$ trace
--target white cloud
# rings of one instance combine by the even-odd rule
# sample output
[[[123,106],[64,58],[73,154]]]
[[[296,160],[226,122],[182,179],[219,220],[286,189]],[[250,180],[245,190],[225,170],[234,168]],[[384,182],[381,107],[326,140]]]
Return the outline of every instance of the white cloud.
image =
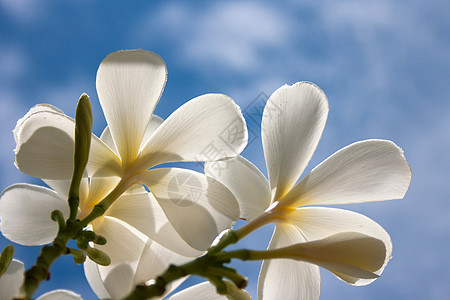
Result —
[[[265,51],[277,51],[288,42],[289,22],[276,8],[265,4],[246,1],[219,2],[203,7],[190,7],[183,3],[172,3],[165,6],[154,16],[152,11],[152,16],[147,18],[144,26],[140,25],[139,28],[162,28],[178,39],[182,39],[182,48],[178,51],[187,59],[199,63],[199,66],[205,65],[241,71],[257,68],[259,62],[266,57]]]

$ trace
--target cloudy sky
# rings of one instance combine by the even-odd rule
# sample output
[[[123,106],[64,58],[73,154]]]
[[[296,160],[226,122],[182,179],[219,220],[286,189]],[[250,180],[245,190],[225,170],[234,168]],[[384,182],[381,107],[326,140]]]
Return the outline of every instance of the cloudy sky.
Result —
[[[0,188],[19,182],[41,183],[17,171],[13,164],[14,141],[12,131],[16,122],[34,104],[51,103],[73,117],[77,99],[84,91],[91,96],[94,113],[94,131],[99,135],[106,124],[95,92],[95,75],[99,63],[108,53],[122,49],[142,48],[156,52],[166,61],[169,74],[165,91],[155,112],[165,118],[183,103],[201,94],[215,92],[230,95],[244,110],[253,141],[242,154],[265,172],[258,122],[249,117],[253,105],[282,85],[304,80],[315,82],[324,90],[330,102],[330,113],[323,137],[310,164],[309,169],[342,147],[356,141],[369,138],[390,139],[403,148],[413,171],[413,181],[404,200],[350,206],[346,208],[366,214],[381,224],[391,235],[394,245],[394,256],[381,278],[366,287],[350,287],[323,271],[322,299],[450,299],[450,192],[449,188],[450,110],[450,2],[446,0],[420,1],[330,1],[169,1],[105,1],[0,0]],[[74,265],[68,256],[56,263],[52,271],[52,280],[42,285],[39,292],[60,288],[72,289],[87,299],[95,298],[84,278],[82,268]],[[272,228],[265,228],[240,245],[253,248],[265,248]],[[237,264],[240,271],[249,278],[249,291],[256,296],[256,280],[259,264]],[[39,249],[16,246],[16,256],[30,267]],[[9,242],[0,236],[0,249]]]

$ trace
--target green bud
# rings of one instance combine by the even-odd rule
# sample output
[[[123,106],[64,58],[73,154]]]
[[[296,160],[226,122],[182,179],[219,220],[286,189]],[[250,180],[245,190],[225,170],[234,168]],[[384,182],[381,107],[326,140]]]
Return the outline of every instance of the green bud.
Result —
[[[77,105],[75,117],[75,138],[74,161],[74,167],[71,185],[69,191],[70,220],[75,220],[79,204],[79,193],[80,183],[88,161],[92,134],[92,125],[93,121],[91,105],[89,98],[86,94],[82,94]]]
[[[8,246],[4,248],[0,255],[0,276],[4,274],[8,268],[13,258],[14,254],[14,249],[13,245],[8,245]]]
[[[96,239],[93,242],[96,244],[101,245],[105,245],[107,243],[107,239],[104,237],[100,235],[97,235]]]
[[[104,252],[98,249],[89,247],[85,250],[89,258],[98,264],[104,266],[108,266],[111,262],[111,260],[109,256]]]
[[[68,248],[69,254],[73,256],[74,262],[79,265],[83,263],[84,263],[86,258],[84,253],[81,251],[76,249],[70,248]]]
[[[58,225],[60,228],[65,226],[65,220],[63,215],[61,211],[57,210],[53,210],[51,214],[51,219],[56,222],[58,223]]]

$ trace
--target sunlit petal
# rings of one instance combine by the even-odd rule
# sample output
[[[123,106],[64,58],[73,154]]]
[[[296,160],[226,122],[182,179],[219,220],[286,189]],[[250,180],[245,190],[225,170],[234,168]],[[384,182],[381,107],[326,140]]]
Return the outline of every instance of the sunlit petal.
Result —
[[[361,214],[346,210],[334,208],[312,207],[298,208],[287,216],[289,223],[296,226],[297,230],[301,232],[307,241],[312,241],[322,239],[335,234],[346,232],[354,232],[359,233],[381,240],[385,246],[385,260],[383,265],[373,273],[380,275],[384,269],[392,255],[392,243],[389,235],[379,224],[367,217]],[[354,278],[352,284],[359,285],[364,285],[369,283],[376,279],[366,279]],[[350,282],[351,278],[344,281]]]
[[[58,224],[50,219],[51,212],[55,210],[60,210],[67,219],[69,215],[69,210],[67,200],[63,199],[55,192],[49,189],[35,185],[23,184],[17,184],[6,188],[1,195],[0,202],[1,228],[3,235],[12,241],[24,245],[40,245],[50,243],[57,236]]]
[[[137,155],[148,123],[165,85],[167,74],[165,63],[157,54],[143,50],[126,50],[112,53],[107,56],[101,63],[97,73],[97,90],[100,102],[103,110],[114,141],[124,165],[128,165]]]
[[[290,86],[286,85],[275,91],[269,99],[265,107],[262,120],[262,139],[271,188],[274,200],[278,200],[289,191],[301,175],[317,146],[327,119],[328,109],[327,99],[323,91],[312,83],[300,82]]]
[[[107,299],[111,298],[111,297],[106,290],[100,274],[99,267],[99,265],[94,262],[88,258],[87,258],[84,264],[83,265],[86,278],[91,288],[100,300],[101,299]]]
[[[148,193],[141,187],[142,192],[138,194],[129,194],[123,195],[107,210],[106,215],[119,219],[134,227],[154,240],[168,248],[180,254],[192,257],[200,256],[202,252],[194,249],[187,244],[180,236],[168,220],[165,214],[152,194]]]
[[[111,263],[108,267],[99,266],[99,272],[105,288],[109,295],[114,299],[121,298],[128,294],[131,290],[133,286],[133,278],[137,265],[146,243],[146,237],[141,234],[126,224],[112,217],[107,216],[95,220],[92,224],[94,232],[105,237],[107,240],[106,246],[95,245],[95,247],[104,252],[111,258]]]
[[[240,217],[249,221],[262,214],[270,205],[271,196],[269,183],[262,173],[250,162],[241,156],[232,159],[215,162],[209,162],[205,164],[205,174],[214,178],[224,185],[235,195],[240,207]]]
[[[258,300],[286,299],[303,299],[301,300],[319,299],[320,295],[320,275],[319,268],[315,265],[309,263],[287,259],[275,259],[263,261],[258,281]],[[294,226],[288,225],[277,225],[268,249],[275,249],[306,241]]]
[[[15,259],[13,259],[5,273],[0,277],[0,299],[13,299],[17,294],[22,283],[24,275],[25,268],[23,263]]]
[[[216,292],[216,288],[209,282],[202,282],[204,283],[197,284],[189,287],[175,294],[166,300],[178,300],[197,299],[220,300],[225,300],[229,299],[224,295],[220,295]]]
[[[46,111],[59,113],[62,114],[64,113],[59,109],[49,104],[38,104],[34,106],[25,114],[26,115],[17,121],[15,129],[13,131],[16,144],[18,141],[18,135],[20,135],[20,131],[22,127],[23,123],[27,118],[33,114],[40,112]]]
[[[82,300],[81,296],[71,291],[65,290],[56,290],[54,291],[48,292],[37,298],[37,300]]]
[[[310,262],[327,269],[343,280],[350,284],[355,284],[355,279],[365,279],[367,284],[380,276],[375,273],[382,267],[386,259],[386,254],[385,243],[378,239],[356,232],[342,232],[323,239],[310,242],[293,245],[284,249],[280,249],[279,253],[283,253],[283,257],[289,257],[293,259]]]
[[[198,97],[186,103],[169,116],[157,129],[144,147],[139,160],[144,169],[166,162],[185,161],[213,161],[236,156],[243,150],[247,143],[247,131],[244,119],[239,108],[229,97],[219,94],[207,94]]]
[[[328,205],[379,201],[403,198],[409,186],[411,179],[411,170],[402,150],[391,141],[381,140],[367,140],[354,143],[338,151],[318,166],[299,183],[281,202],[285,205],[295,206],[306,205]]]
[[[19,170],[31,176],[47,179],[71,179],[73,171],[74,133],[74,120],[67,116],[59,113],[46,111],[33,114],[24,120],[20,130],[17,136],[16,157],[15,164]],[[110,176],[120,174],[121,167],[117,156],[106,145],[93,135],[92,137],[89,161],[86,169],[89,175]]]
[[[230,228],[239,216],[239,206],[233,194],[220,183],[212,178],[190,170],[173,168],[167,169],[163,168],[150,170],[137,176],[136,179],[147,186],[153,194],[157,200],[170,222],[183,239],[192,247],[198,250],[206,250],[217,235],[225,229]]]

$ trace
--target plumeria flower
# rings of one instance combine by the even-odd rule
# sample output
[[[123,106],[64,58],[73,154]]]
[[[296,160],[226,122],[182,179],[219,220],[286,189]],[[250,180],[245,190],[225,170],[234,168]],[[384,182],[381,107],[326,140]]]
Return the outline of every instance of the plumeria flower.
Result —
[[[13,259],[5,273],[0,277],[0,299],[8,300],[14,298],[19,292],[24,276],[24,265],[20,260]],[[37,298],[37,300],[81,300],[82,298],[77,294],[67,290],[56,290],[44,294]]]
[[[101,62],[97,75],[97,93],[108,124],[100,139],[93,135],[86,174],[90,179],[90,187],[84,202],[80,206],[79,218],[86,216],[96,204],[106,197],[112,203],[129,188],[138,184],[145,184],[153,195],[145,193],[141,196],[125,196],[128,205],[110,207],[104,218],[93,224],[94,231],[113,232],[110,228],[120,227],[123,221],[142,231],[152,239],[173,250],[181,252],[177,237],[174,241],[169,233],[176,232],[188,245],[186,255],[207,249],[219,232],[230,227],[239,214],[238,205],[231,193],[218,182],[199,173],[179,168],[152,168],[162,163],[182,161],[202,161],[222,159],[237,156],[247,144],[247,133],[245,123],[239,108],[229,97],[219,94],[209,94],[198,97],[184,104],[164,121],[152,114],[165,85],[167,72],[163,60],[156,54],[142,50],[112,52]],[[74,120],[50,105],[38,105],[20,120],[14,132],[17,145],[15,163],[19,170],[29,175],[46,180],[61,196],[55,180],[70,179],[72,175],[74,144]],[[6,190],[2,197],[14,197],[13,191],[29,201],[27,205],[42,206],[52,206],[51,202],[61,201],[58,209],[62,210],[67,204],[51,191],[27,184]],[[11,224],[8,238],[13,239],[18,226]],[[212,157],[201,154],[210,148],[218,150]],[[11,213],[2,208],[2,218]],[[21,206],[23,201],[17,198],[16,207]],[[49,229],[41,228],[40,232],[44,235]],[[171,225],[165,225],[166,215]],[[236,135],[229,134],[229,129]]]
[[[322,239],[335,234],[349,231],[364,234],[384,242],[385,261],[373,274],[380,275],[392,255],[392,243],[386,231],[374,221],[358,213],[335,208],[316,207],[322,205],[335,205],[399,199],[403,198],[409,186],[411,178],[411,171],[401,149],[392,142],[384,140],[367,140],[354,143],[338,151],[327,159],[298,181],[317,146],[326,122],[328,111],[328,103],[325,94],[316,85],[306,82],[301,82],[290,86],[285,85],[273,93],[265,106],[261,128],[262,140],[269,180],[251,163],[242,157],[222,162],[207,163],[205,167],[207,174],[214,177],[228,187],[237,198],[241,209],[241,218],[250,221],[241,232],[245,234],[269,222],[275,222],[276,226],[268,249],[276,249],[304,242]],[[320,294],[320,276],[318,266],[306,262],[286,259],[264,260],[258,282],[258,299],[318,299]],[[365,285],[376,279],[346,275],[334,270],[335,276],[352,285]]]

